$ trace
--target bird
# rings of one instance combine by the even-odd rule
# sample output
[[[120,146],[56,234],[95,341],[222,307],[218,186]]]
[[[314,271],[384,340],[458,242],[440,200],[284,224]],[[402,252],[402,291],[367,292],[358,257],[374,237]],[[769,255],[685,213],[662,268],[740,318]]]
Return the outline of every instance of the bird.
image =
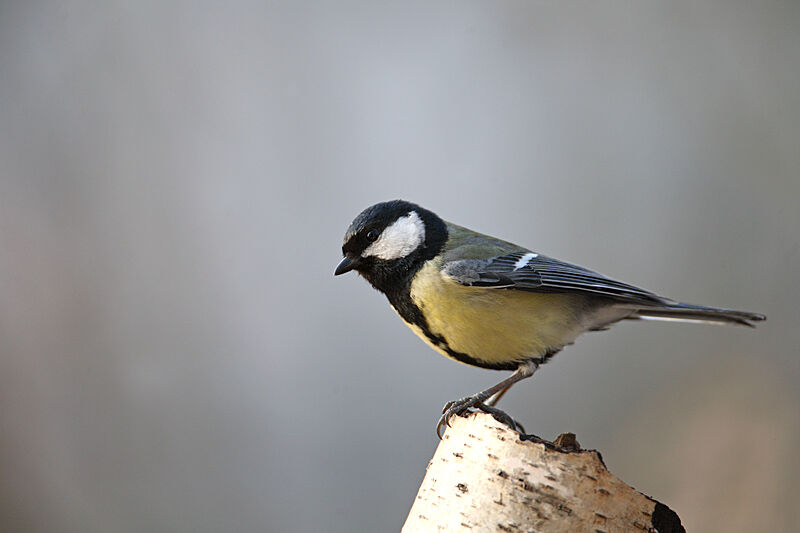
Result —
[[[458,362],[487,369],[513,371],[509,377],[482,391],[445,404],[436,427],[439,438],[454,417],[475,409],[491,414],[513,428],[523,430],[522,426],[495,405],[512,385],[531,376],[545,363],[584,332],[605,330],[621,320],[660,320],[753,326],[767,317],[758,313],[681,303],[587,269],[445,221],[433,212],[408,201],[394,200],[375,204],[361,212],[346,230],[342,247],[343,258],[334,271],[335,277],[354,270],[386,296],[390,304],[408,326],[434,350]]]

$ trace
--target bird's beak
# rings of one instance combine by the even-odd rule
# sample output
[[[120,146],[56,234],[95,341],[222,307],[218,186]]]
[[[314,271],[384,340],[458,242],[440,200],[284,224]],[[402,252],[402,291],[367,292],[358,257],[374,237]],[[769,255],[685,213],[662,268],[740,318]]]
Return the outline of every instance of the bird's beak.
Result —
[[[337,276],[348,272],[354,269],[357,265],[358,258],[345,257],[339,264],[334,271],[334,275]]]

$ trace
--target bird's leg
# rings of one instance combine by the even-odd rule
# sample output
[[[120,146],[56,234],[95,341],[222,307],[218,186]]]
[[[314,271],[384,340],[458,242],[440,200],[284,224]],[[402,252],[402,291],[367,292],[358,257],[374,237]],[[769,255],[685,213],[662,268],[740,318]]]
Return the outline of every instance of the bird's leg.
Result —
[[[511,387],[510,385],[502,389],[493,395],[487,400],[483,403],[488,406],[492,407],[495,406]]]
[[[534,361],[528,361],[521,364],[510,377],[491,387],[474,395],[449,402],[443,407],[443,414],[437,423],[437,435],[441,438],[443,428],[450,425],[450,419],[454,416],[463,414],[473,407],[494,415],[513,428],[519,426],[509,416],[499,409],[485,403],[491,397],[506,390],[519,381],[533,375],[540,365]]]

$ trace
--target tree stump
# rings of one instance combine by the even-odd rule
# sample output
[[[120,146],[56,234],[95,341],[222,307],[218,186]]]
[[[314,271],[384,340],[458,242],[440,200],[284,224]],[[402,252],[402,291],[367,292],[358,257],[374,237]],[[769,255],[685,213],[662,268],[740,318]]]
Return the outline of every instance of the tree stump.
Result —
[[[677,515],[666,506],[640,493],[607,471],[599,452],[592,450],[581,450],[573,434],[564,434],[552,444],[530,435],[522,435],[486,414],[473,413],[466,417],[455,417],[427,468],[427,472],[403,528],[403,533],[453,531],[484,532],[647,532],[670,533],[685,532]]]

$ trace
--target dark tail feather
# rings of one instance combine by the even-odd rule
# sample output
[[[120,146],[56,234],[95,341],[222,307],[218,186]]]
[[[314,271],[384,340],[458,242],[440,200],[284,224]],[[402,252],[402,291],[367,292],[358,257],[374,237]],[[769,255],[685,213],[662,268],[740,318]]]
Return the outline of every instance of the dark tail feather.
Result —
[[[671,320],[691,322],[701,322],[721,324],[737,324],[755,328],[754,322],[764,321],[767,317],[761,314],[742,311],[685,304],[675,302],[662,307],[644,308],[639,308],[627,319]]]

